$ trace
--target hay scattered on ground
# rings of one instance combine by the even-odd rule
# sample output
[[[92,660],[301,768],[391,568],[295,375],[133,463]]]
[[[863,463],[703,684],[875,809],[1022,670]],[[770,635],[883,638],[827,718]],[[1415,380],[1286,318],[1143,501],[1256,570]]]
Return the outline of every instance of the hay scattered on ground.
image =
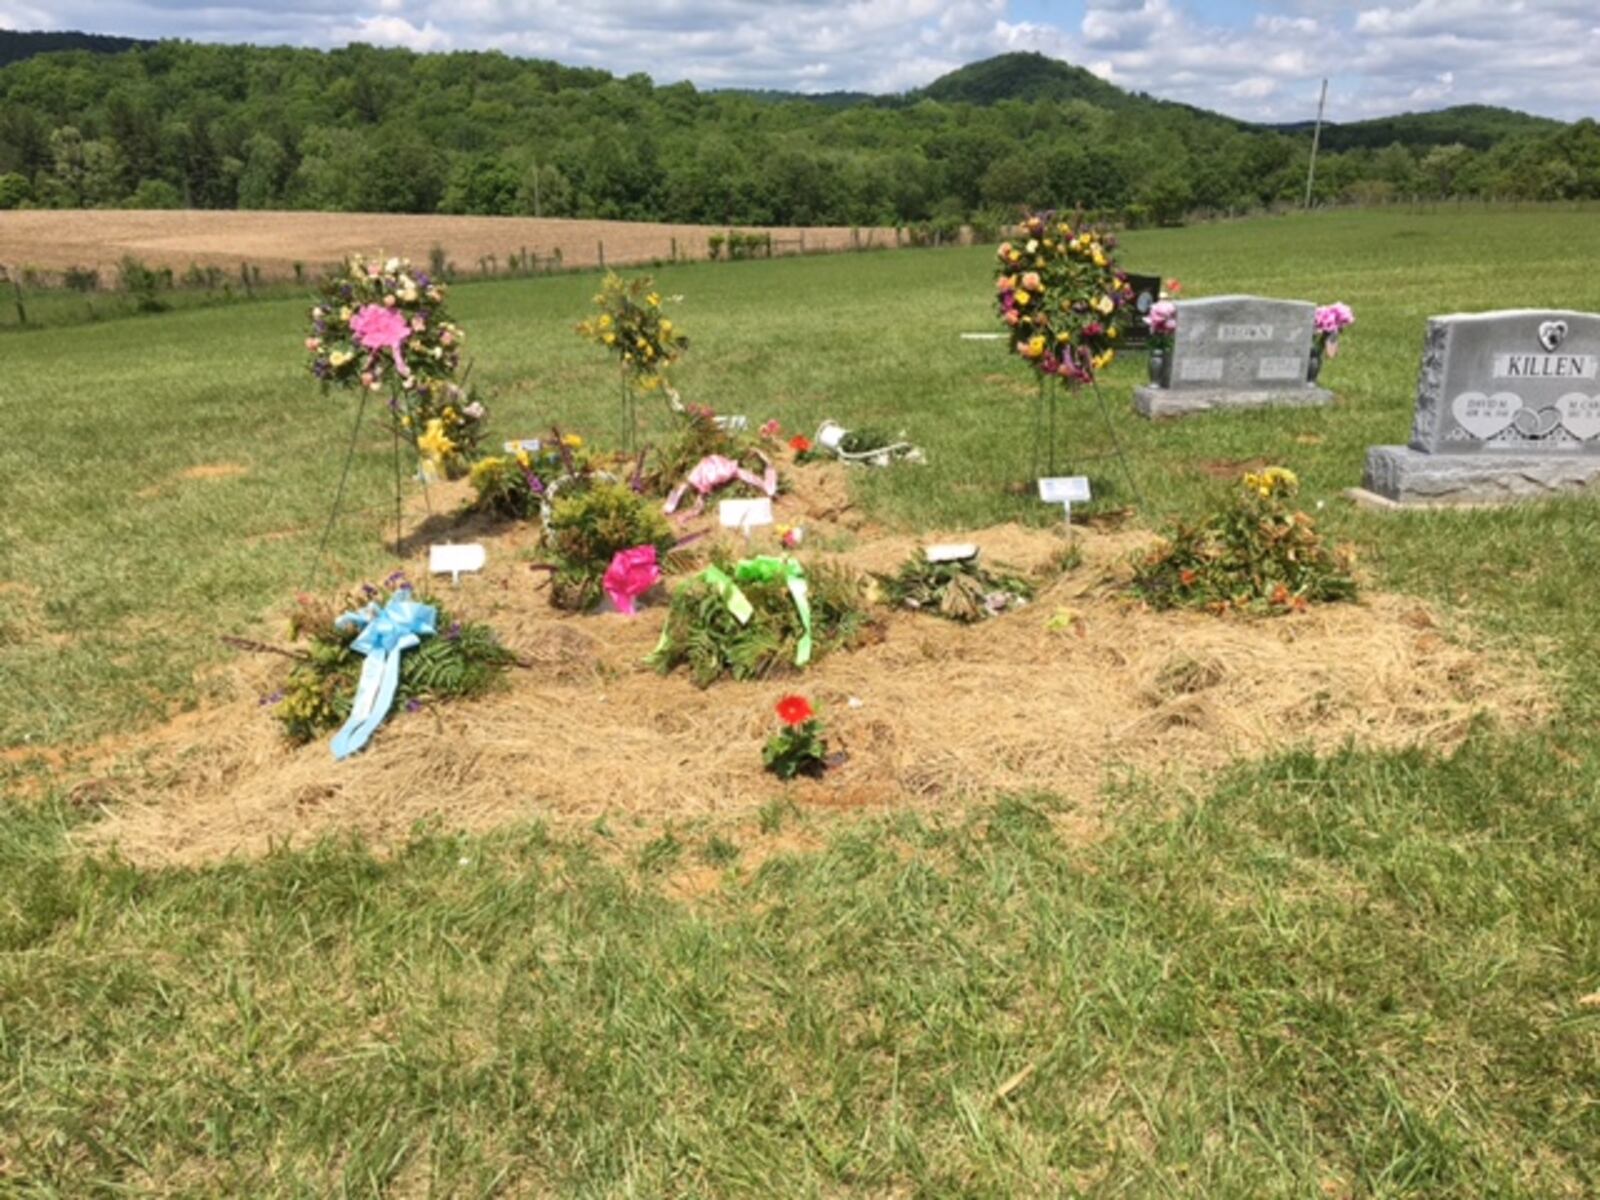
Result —
[[[99,755],[88,794],[106,815],[82,836],[141,863],[195,863],[307,843],[329,833],[356,832],[379,846],[403,841],[419,820],[475,833],[520,820],[654,822],[709,817],[745,818],[774,796],[834,809],[953,804],[1001,793],[1052,791],[1091,811],[1105,781],[1128,769],[1186,784],[1232,761],[1288,745],[1452,748],[1480,712],[1518,727],[1549,711],[1548,694],[1531,663],[1482,653],[1444,635],[1425,605],[1393,594],[1268,620],[1142,611],[1119,590],[1129,556],[1150,540],[1146,533],[1078,531],[1083,560],[1020,612],[971,628],[905,612],[892,615],[882,642],[827,658],[802,675],[695,690],[680,673],[663,679],[642,664],[659,634],[660,606],[638,619],[556,613],[518,551],[532,546],[530,530],[472,524],[469,535],[491,541],[491,571],[463,581],[452,606],[489,619],[531,667],[512,672],[507,691],[482,700],[392,716],[364,754],[337,765],[324,742],[290,749],[259,700],[281,681],[286,664],[270,656],[242,658],[236,669],[236,700]],[[833,524],[816,519],[808,538],[851,547],[837,556],[862,569],[890,571],[922,541],[977,540],[988,562],[1036,569],[1061,554],[1063,534],[1012,525],[922,539]],[[759,747],[774,728],[773,703],[787,691],[801,690],[824,708],[832,742],[850,758],[825,780],[784,785],[761,771]],[[806,472],[805,497],[780,502],[780,521],[849,504],[833,468]]]

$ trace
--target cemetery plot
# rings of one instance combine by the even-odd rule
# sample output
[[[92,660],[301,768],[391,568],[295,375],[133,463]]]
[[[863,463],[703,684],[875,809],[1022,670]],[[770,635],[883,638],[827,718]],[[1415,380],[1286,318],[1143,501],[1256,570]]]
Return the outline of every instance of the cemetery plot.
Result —
[[[830,742],[850,755],[847,766],[806,787],[801,802],[840,808],[916,805],[1045,788],[1092,808],[1106,770],[1118,765],[1193,780],[1235,759],[1285,744],[1403,746],[1420,737],[1443,750],[1464,736],[1476,712],[1495,711],[1515,726],[1537,721],[1551,704],[1538,673],[1516,655],[1488,658],[1440,636],[1420,603],[1387,594],[1275,619],[1222,620],[1204,613],[1160,613],[1129,604],[1123,590],[1130,560],[1154,544],[1150,533],[1078,530],[1081,564],[1052,575],[1069,544],[1058,528],[1006,526],[917,537],[885,534],[853,513],[830,516],[845,488],[846,467],[822,463],[794,470],[794,488],[775,505],[779,520],[804,522],[817,542],[853,541],[852,551],[806,558],[890,576],[922,547],[946,541],[981,547],[982,560],[1052,579],[1022,609],[970,626],[903,609],[884,609],[881,632],[866,647],[825,657],[803,673],[695,690],[681,672],[661,677],[642,663],[659,635],[660,600],[639,619],[557,611],[520,560],[523,527],[480,514],[452,535],[487,546],[488,566],[447,591],[451,602],[489,623],[524,666],[508,672],[504,689],[433,712],[396,713],[362,754],[335,764],[322,741],[290,749],[258,704],[280,673],[278,659],[245,655],[235,663],[234,700],[119,749],[143,763],[136,772],[102,761],[109,816],[83,835],[143,863],[202,862],[353,830],[381,845],[404,838],[418,819],[477,832],[532,818],[579,824],[607,815],[655,820],[749,813],[784,792],[753,751],[776,697],[800,687],[827,710]],[[460,482],[434,488],[436,508],[467,497]],[[716,516],[709,509],[691,529],[714,535]],[[431,520],[414,503],[413,529]],[[743,535],[723,534],[742,554]]]

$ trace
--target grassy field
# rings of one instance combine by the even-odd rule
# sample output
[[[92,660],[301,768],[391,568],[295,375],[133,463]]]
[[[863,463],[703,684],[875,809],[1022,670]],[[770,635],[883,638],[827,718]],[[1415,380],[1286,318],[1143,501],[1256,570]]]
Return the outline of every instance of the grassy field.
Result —
[[[1600,566],[1600,527],[1592,501],[1463,513],[1368,515],[1343,503],[1368,443],[1405,441],[1427,314],[1522,305],[1600,310],[1600,227],[1582,213],[1334,214],[1132,235],[1127,265],[1181,278],[1189,296],[1244,291],[1351,302],[1359,319],[1322,379],[1342,396],[1331,411],[1234,414],[1153,427],[1126,414],[1139,359],[1115,367],[1105,390],[1152,523],[1200,504],[1229,464],[1260,458],[1294,467],[1334,535],[1355,542],[1374,581],[1464,613],[1483,638],[1532,653],[1559,684],[1560,713],[1539,732],[1513,737],[1486,725],[1455,755],[1357,753],[1240,764],[1205,795],[1169,795],[1139,780],[1106,797],[1109,833],[1089,847],[1062,836],[1063,805],[1046,795],[1015,797],[937,819],[885,816],[846,825],[774,808],[757,847],[690,825],[626,852],[607,833],[519,829],[475,841],[427,831],[392,861],[346,845],[203,870],[151,872],[73,854],[63,837],[84,816],[61,794],[9,803],[0,832],[0,1184],[19,1194],[1584,1196],[1600,1191],[1600,1008],[1577,1004],[1600,986],[1600,647],[1586,591]],[[201,701],[220,632],[250,633],[303,582],[352,414],[348,401],[318,396],[299,370],[300,304],[266,303],[6,336],[0,440],[0,747],[72,747]],[[695,345],[681,382],[687,398],[804,429],[825,417],[902,426],[930,452],[929,468],[864,477],[858,498],[883,521],[912,529],[1053,516],[1003,486],[1026,475],[1029,385],[997,345],[957,337],[994,327],[982,250],[677,267],[659,275]],[[594,279],[562,276],[460,288],[457,301],[501,435],[536,434],[552,420],[604,441],[613,431],[614,376],[572,333]],[[332,543],[340,575],[380,568],[389,446],[364,444],[354,504]],[[1092,408],[1069,410],[1069,459],[1108,449]],[[721,888],[692,900],[669,885],[688,867],[724,871]],[[12,755],[0,762],[0,787],[41,770]]]

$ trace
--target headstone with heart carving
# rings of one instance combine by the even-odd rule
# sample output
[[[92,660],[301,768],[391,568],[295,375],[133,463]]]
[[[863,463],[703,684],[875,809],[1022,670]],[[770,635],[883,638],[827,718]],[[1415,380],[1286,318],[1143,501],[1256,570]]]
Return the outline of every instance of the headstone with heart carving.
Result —
[[[1426,334],[1410,445],[1372,447],[1367,456],[1366,487],[1372,494],[1401,503],[1485,502],[1572,490],[1600,480],[1600,314],[1542,310],[1511,310],[1430,318]]]

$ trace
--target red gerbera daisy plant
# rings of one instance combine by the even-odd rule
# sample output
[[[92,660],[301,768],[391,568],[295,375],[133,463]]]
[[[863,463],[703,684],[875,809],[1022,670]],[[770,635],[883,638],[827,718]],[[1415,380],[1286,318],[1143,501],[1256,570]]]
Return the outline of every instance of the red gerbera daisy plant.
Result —
[[[786,725],[795,726],[813,718],[815,714],[810,702],[804,697],[799,695],[788,695],[781,698],[776,707],[776,711],[779,717]]]
[[[827,747],[821,722],[808,699],[792,693],[781,698],[776,705],[776,714],[785,726],[767,741],[763,749],[763,761],[766,769],[784,779],[791,779],[798,775],[820,776],[827,767]]]

